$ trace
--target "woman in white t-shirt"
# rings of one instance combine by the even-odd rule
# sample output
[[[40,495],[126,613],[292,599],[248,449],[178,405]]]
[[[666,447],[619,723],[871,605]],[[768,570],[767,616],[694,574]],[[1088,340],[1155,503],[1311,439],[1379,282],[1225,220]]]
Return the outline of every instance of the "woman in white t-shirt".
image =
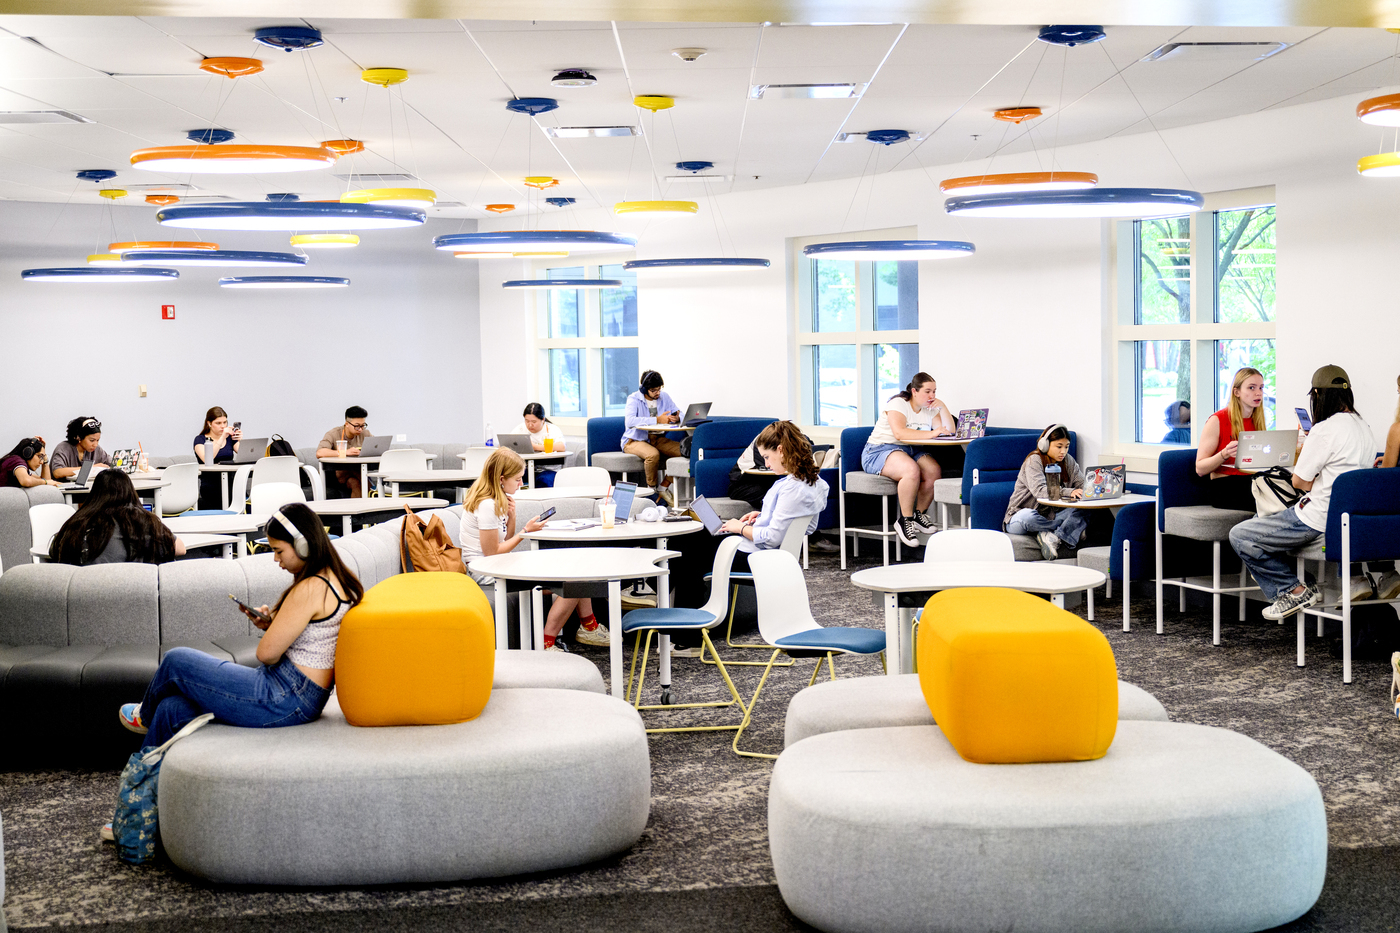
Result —
[[[468,564],[477,557],[508,553],[522,543],[524,537],[516,532],[517,510],[513,495],[522,485],[525,469],[524,461],[512,449],[498,448],[488,457],[464,502],[460,533],[460,544],[464,563]],[[555,598],[544,627],[545,650],[565,651],[556,639],[576,607],[579,611],[581,623],[576,640],[583,644],[609,645],[608,629],[598,622],[592,611],[591,599]],[[494,578],[467,570],[480,586],[494,585]],[[524,532],[538,531],[546,526],[537,517],[525,523]]]
[[[551,452],[560,452],[565,450],[565,442],[563,432],[546,417],[544,408],[538,401],[526,404],[523,413],[523,421],[511,432],[517,435],[528,433],[531,437],[532,447],[535,452],[545,452],[544,439],[551,439]],[[561,467],[562,463],[547,463],[537,462],[535,466],[535,479],[537,485],[553,487],[553,474]]]
[[[900,514],[895,523],[895,531],[907,546],[918,546],[918,533],[930,534],[938,529],[925,513],[934,498],[934,482],[942,477],[941,468],[929,449],[919,449],[902,442],[930,436],[950,436],[955,433],[956,422],[947,405],[936,397],[936,382],[928,373],[918,372],[904,390],[887,401],[862,452],[861,465],[865,472],[885,476],[897,482]]]

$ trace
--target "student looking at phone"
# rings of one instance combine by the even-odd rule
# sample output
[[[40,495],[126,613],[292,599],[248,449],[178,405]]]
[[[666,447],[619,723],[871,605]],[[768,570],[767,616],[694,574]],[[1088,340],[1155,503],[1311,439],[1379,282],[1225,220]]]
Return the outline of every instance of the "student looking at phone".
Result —
[[[83,566],[94,564],[132,562],[159,564],[171,561],[185,554],[185,546],[159,518],[144,509],[129,477],[122,470],[104,470],[92,480],[91,489],[77,510],[63,525],[50,544],[50,561]]]
[[[929,448],[916,448],[903,442],[930,437],[951,436],[956,433],[956,420],[942,401],[936,398],[936,381],[928,373],[918,372],[903,390],[888,399],[862,451],[861,466],[864,472],[886,476],[896,482],[900,515],[895,521],[895,530],[902,542],[911,547],[919,545],[918,533],[931,534],[938,530],[926,512],[933,500],[936,481],[942,477],[942,468]]]
[[[335,552],[318,516],[303,503],[289,503],[274,513],[264,530],[277,563],[294,577],[275,605],[244,612],[264,634],[257,645],[258,668],[250,668],[181,646],[167,652],[140,703],[125,703],[118,712],[122,724],[131,731],[145,734],[144,749],[161,744],[202,712],[214,713],[215,721],[247,728],[269,728],[307,723],[318,718],[330,696],[334,678],[335,650],[342,618],[363,596],[363,586]]]
[[[680,424],[681,414],[679,407],[664,389],[664,379],[658,371],[647,370],[640,377],[638,390],[627,397],[622,451],[643,459],[646,484],[656,490],[657,496],[669,505],[675,505],[669,489],[673,479],[664,475],[658,484],[659,467],[663,456],[669,458],[682,456],[680,444],[661,433],[644,431],[642,426],[653,425]]]
[[[218,463],[231,461],[237,452],[241,435],[241,423],[230,425],[226,411],[218,405],[207,409],[202,430],[193,440],[193,451],[198,463]],[[200,478],[199,509],[218,509],[221,505],[220,481],[214,473],[201,473]],[[213,460],[206,459],[209,452],[208,444],[213,446]]]
[[[483,587],[494,586],[495,578],[469,570],[470,561],[478,557],[509,553],[525,540],[517,531],[517,507],[513,497],[524,481],[525,464],[518,454],[507,448],[498,448],[489,455],[464,502],[459,536],[463,559],[472,578]],[[555,598],[544,625],[545,650],[565,651],[557,638],[575,609],[579,611],[581,622],[577,640],[583,644],[609,645],[609,630],[595,619],[590,599]],[[536,517],[525,524],[523,532],[532,532],[544,528],[544,521]]]

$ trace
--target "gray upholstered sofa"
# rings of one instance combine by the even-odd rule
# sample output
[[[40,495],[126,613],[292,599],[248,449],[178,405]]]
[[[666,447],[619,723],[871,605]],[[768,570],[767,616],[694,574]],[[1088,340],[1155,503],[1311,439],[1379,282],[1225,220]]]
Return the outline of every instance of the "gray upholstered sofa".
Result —
[[[228,594],[253,605],[274,602],[292,579],[265,554],[236,560],[191,560],[159,565],[113,564],[84,567],[29,563],[25,544],[25,561],[0,575],[0,700],[25,713],[13,718],[11,738],[0,755],[0,768],[19,768],[61,760],[117,762],[134,747],[134,737],[121,728],[114,713],[120,703],[139,699],[166,649],[188,645],[239,663],[254,665],[258,632],[229,602]],[[602,691],[602,678],[587,660],[534,652],[511,652],[497,664],[498,684],[504,679],[512,686],[548,686]],[[368,587],[400,571],[398,544],[402,518],[364,529],[334,542],[343,559]],[[592,515],[594,500],[564,499],[553,502],[562,518]],[[420,514],[440,514],[450,535],[457,541],[461,509],[457,507]],[[534,503],[519,516],[524,521],[543,508]]]
[[[63,495],[55,488],[48,485],[24,489],[9,487],[0,488],[0,562],[0,568],[6,570],[32,562],[30,551],[32,539],[28,511],[32,505],[63,502]]]

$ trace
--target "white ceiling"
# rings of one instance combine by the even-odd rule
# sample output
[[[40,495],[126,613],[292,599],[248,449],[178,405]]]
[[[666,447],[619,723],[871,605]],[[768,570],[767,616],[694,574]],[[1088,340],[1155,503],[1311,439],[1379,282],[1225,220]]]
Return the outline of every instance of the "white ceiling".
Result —
[[[465,208],[440,210],[442,216],[481,217],[486,203],[537,203],[543,196],[573,196],[582,206],[663,195],[680,199],[705,193],[701,185],[652,186],[680,160],[707,160],[736,179],[722,190],[772,187],[1029,151],[1161,129],[1327,98],[1356,97],[1396,81],[1397,36],[1376,28],[1112,27],[1102,43],[1071,49],[1035,42],[1036,27],[949,25],[788,26],[590,23],[333,19],[302,23],[322,30],[327,44],[308,52],[282,53],[255,45],[250,37],[267,19],[0,16],[0,110],[64,109],[96,121],[92,124],[0,125],[0,198],[97,203],[95,185],[74,180],[80,169],[111,168],[120,174],[108,187],[188,182],[205,193],[247,200],[286,190],[314,199],[335,197],[346,185],[333,174],[407,172]],[[328,171],[257,176],[164,176],[130,168],[131,150],[183,142],[187,129],[226,126],[243,142],[302,145],[339,137],[362,138],[369,149]],[[1285,41],[1293,45],[1264,61],[1138,61],[1164,42]],[[751,83],[869,82],[859,100],[748,100]],[[644,139],[548,139],[542,126],[642,123]],[[267,71],[233,81],[197,70],[202,57],[232,55],[260,58]],[[883,147],[865,142],[833,143],[834,134],[886,128],[931,133],[923,142]],[[504,109],[511,97],[556,97],[561,107],[534,120]],[[390,92],[361,82],[361,68],[408,68],[411,79]],[[991,120],[993,109],[1038,104],[1047,116],[1020,128]],[[600,79],[592,88],[554,88],[548,83],[555,70],[584,66]],[[633,94],[674,96],[676,107],[653,116],[632,106]],[[541,194],[520,184],[526,174],[556,176],[562,185]],[[687,45],[709,49],[701,60],[687,65],[669,51]]]

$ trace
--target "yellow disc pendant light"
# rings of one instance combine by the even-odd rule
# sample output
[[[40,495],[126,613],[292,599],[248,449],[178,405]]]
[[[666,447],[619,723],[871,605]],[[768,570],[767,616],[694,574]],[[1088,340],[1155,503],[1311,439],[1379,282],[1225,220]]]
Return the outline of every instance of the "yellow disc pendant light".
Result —
[[[290,237],[290,245],[306,249],[349,248],[359,244],[359,236],[352,234],[342,234],[325,233],[321,234],[297,234]]]
[[[548,176],[529,176],[524,179],[524,185],[542,190],[559,185],[558,179]]]
[[[87,264],[93,266],[103,266],[114,267],[123,265],[122,257],[117,253],[106,253],[92,254],[87,257]]]
[[[659,96],[643,95],[634,97],[634,105],[640,108],[648,110],[654,113],[661,110],[672,108],[675,103],[674,98],[666,96]]]
[[[673,200],[637,200],[635,201],[619,201],[614,206],[614,210],[617,215],[640,213],[649,213],[683,215],[692,215],[698,213],[698,203],[693,201]]]
[[[383,87],[387,87],[403,83],[408,80],[409,76],[407,70],[399,68],[370,68],[362,71],[361,78],[363,82]]]
[[[109,243],[108,252],[119,254],[134,250],[191,251],[211,251],[220,249],[218,243],[203,241],[128,241]]]
[[[1359,174],[1369,177],[1395,177],[1400,176],[1400,152],[1388,152],[1363,157],[1357,161],[1357,169]]]
[[[114,200],[124,198],[128,195],[128,191],[124,189],[102,189],[98,191],[99,196],[110,200]]]
[[[341,195],[339,199],[340,203],[370,203],[382,206],[398,206],[420,208],[432,207],[436,200],[436,193],[430,189],[418,188],[377,188],[351,191]]]

